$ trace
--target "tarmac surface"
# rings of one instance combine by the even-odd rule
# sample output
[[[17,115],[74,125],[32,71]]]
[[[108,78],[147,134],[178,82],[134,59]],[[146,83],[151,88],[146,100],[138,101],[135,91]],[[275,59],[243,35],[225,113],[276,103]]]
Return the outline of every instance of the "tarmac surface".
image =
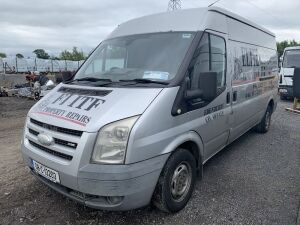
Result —
[[[0,224],[110,224],[128,224],[132,225],[153,224],[180,225],[184,224],[213,225],[296,225],[300,199],[300,115],[287,112],[283,108],[293,105],[291,101],[279,102],[277,110],[273,115],[271,130],[266,134],[260,134],[250,131],[208,161],[204,168],[204,178],[197,182],[193,196],[185,209],[176,214],[165,214],[151,206],[146,207],[142,209],[125,212],[108,212],[89,209],[66,198],[42,184],[31,175],[22,160],[20,152],[20,143],[22,131],[27,111],[34,102],[30,100],[14,97],[8,98],[0,98]]]

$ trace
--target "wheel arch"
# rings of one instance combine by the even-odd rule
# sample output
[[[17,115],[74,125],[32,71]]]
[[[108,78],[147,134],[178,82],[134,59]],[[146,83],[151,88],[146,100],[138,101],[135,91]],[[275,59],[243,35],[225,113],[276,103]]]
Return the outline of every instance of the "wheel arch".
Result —
[[[270,105],[271,109],[272,114],[275,110],[276,108],[275,102],[273,98],[270,98],[268,102],[267,108],[268,107],[269,107]]]
[[[203,173],[202,168],[203,164],[204,148],[203,142],[199,134],[194,131],[190,131],[186,133],[179,136],[175,139],[165,148],[164,153],[173,153],[177,149],[182,148],[187,150],[190,151],[195,158],[196,160],[198,171],[201,178]]]

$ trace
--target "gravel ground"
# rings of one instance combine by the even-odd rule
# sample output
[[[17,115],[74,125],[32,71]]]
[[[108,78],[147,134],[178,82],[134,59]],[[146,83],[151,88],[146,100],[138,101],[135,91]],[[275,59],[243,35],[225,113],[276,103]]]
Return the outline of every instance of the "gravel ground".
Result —
[[[37,181],[29,172],[23,163],[19,149],[22,130],[26,114],[33,102],[27,99],[11,98],[0,98],[0,224],[110,224],[129,224],[133,225],[146,224],[159,224],[180,225],[184,224],[229,225],[292,225],[296,224],[300,195],[300,115],[293,114],[285,111],[284,107],[291,106],[292,102],[280,102],[274,115],[271,130],[266,134],[262,135],[250,131],[218,154],[205,165],[203,180],[198,182],[191,200],[185,209],[176,214],[165,214],[149,206],[143,209],[126,212],[107,212],[90,209],[69,200]]]

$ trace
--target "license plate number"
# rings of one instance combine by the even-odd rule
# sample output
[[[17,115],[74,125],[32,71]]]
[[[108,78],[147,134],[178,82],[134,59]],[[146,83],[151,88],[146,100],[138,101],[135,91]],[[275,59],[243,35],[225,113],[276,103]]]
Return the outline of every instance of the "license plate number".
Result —
[[[51,181],[55,183],[60,183],[59,175],[58,172],[43,165],[39,163],[34,160],[32,160],[33,167],[36,173],[37,173]]]

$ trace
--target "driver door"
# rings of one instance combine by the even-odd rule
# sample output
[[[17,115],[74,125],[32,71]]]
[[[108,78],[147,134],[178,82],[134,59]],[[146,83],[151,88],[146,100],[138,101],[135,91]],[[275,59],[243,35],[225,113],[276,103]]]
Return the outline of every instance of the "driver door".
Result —
[[[217,96],[212,100],[208,102],[200,99],[192,99],[191,114],[194,116],[202,117],[201,121],[196,129],[196,130],[200,135],[204,144],[204,161],[212,156],[227,144],[229,133],[229,119],[231,115],[231,84],[226,80],[227,73],[226,69],[227,69],[226,41],[227,37],[223,34],[205,32],[202,37],[202,38],[189,67],[190,90],[194,90],[207,84],[201,84],[201,74],[209,72],[213,72],[217,73]]]

